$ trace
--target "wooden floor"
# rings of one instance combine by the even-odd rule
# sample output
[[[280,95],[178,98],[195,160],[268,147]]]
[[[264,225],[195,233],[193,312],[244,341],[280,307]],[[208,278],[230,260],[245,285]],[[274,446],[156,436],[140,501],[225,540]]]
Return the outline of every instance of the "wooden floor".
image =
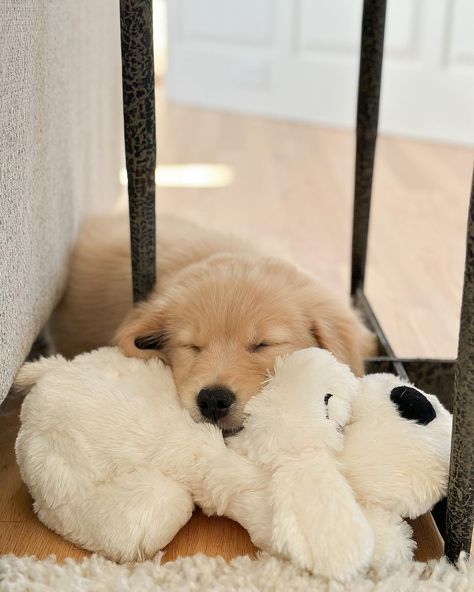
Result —
[[[329,129],[173,105],[162,102],[158,111],[158,164],[208,163],[229,165],[234,175],[234,182],[223,188],[158,188],[158,211],[177,212],[215,229],[224,228],[267,243],[278,253],[283,252],[344,295],[348,293],[355,139],[352,132]],[[474,156],[474,149],[381,137],[377,149],[368,261],[367,292],[397,353],[402,356],[452,357],[456,355],[465,246],[466,221]]]
[[[268,245],[274,253],[287,255],[345,295],[348,289],[354,141],[353,133],[166,104],[160,99],[158,114],[158,157],[160,164],[182,164],[197,163],[227,165],[234,180],[220,188],[159,187],[158,192],[158,211],[178,213],[217,229],[228,229]],[[456,351],[464,250],[465,224],[474,152],[470,149],[381,137],[378,147],[369,253],[368,294],[397,353],[408,356],[454,357]],[[80,558],[86,554],[49,531],[36,520],[31,508],[31,499],[21,481],[16,467],[13,448],[18,425],[19,400],[11,398],[0,409],[0,553],[34,554],[42,558],[54,552],[60,560],[65,557]],[[167,549],[166,559],[199,551],[228,558],[254,551],[245,532],[236,524],[224,519],[209,519],[197,513]],[[423,517],[414,523],[419,559],[424,560],[442,554],[441,542],[429,518]]]

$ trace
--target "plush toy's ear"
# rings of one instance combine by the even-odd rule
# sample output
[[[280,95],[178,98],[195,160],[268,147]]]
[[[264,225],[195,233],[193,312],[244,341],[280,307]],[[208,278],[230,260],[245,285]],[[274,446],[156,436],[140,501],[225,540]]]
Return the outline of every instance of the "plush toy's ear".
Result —
[[[28,362],[23,365],[18,372],[15,378],[14,387],[17,391],[22,392],[29,391],[43,375],[68,363],[68,362],[62,355],[55,355],[57,356],[45,357],[33,362]]]
[[[114,338],[114,342],[127,357],[147,358],[158,357],[166,363],[168,363],[168,359],[164,350],[168,339],[167,333],[165,328],[164,315],[159,305],[148,302],[140,304],[134,308],[121,324]]]
[[[427,425],[436,418],[436,411],[431,403],[424,394],[414,388],[406,385],[393,388],[390,395],[390,399],[398,408],[399,413],[403,419],[414,420],[417,424]]]
[[[367,566],[372,553],[374,544],[373,533],[347,482],[338,469],[337,461],[325,453],[315,455],[314,450],[304,456],[300,454],[292,460],[288,459],[271,476],[271,501],[273,516],[272,540],[274,546],[278,552],[289,558],[299,566],[314,573],[343,581],[352,577]]]

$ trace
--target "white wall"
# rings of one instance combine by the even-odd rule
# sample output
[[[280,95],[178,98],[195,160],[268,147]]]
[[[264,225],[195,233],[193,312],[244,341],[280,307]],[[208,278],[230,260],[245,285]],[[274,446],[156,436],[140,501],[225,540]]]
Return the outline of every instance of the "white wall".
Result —
[[[168,5],[169,60],[166,86],[169,99],[204,106],[319,123],[324,125],[352,127],[355,119],[358,60],[362,0],[169,0]],[[388,0],[388,10],[380,124],[381,131],[409,136],[474,144],[474,0]]]

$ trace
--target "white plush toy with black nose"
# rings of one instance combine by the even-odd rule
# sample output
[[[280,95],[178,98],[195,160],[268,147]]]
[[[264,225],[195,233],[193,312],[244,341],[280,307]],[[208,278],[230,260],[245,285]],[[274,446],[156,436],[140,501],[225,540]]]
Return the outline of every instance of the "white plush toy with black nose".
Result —
[[[414,547],[404,517],[416,518],[434,505],[446,492],[450,442],[451,416],[436,399],[386,373],[358,378],[326,351],[313,348],[294,353],[277,361],[274,375],[248,405],[244,430],[226,441],[215,426],[195,423],[180,405],[170,370],[157,360],[144,361],[125,357],[115,348],[103,348],[68,361],[57,356],[24,365],[17,378],[17,385],[30,391],[23,404],[16,451],[21,473],[32,494],[36,514],[48,527],[81,546],[121,562],[151,557],[168,543],[189,518],[196,502],[209,514],[226,514],[246,527],[254,543],[262,549],[283,556],[314,573],[345,581],[371,566],[386,569],[411,556]]]
[[[327,351],[313,348],[297,352],[277,362],[274,377],[247,406],[249,415],[243,431],[229,440],[229,446],[266,472],[270,479],[269,493],[272,526],[271,533],[272,548],[310,571],[345,581],[368,567],[388,569],[412,557],[415,545],[411,538],[412,530],[402,518],[416,518],[432,508],[446,494],[450,452],[451,416],[435,396],[426,394],[390,374],[375,374],[356,379],[347,366],[340,363]],[[217,482],[218,476],[238,468],[228,462],[216,466],[211,474]],[[223,504],[219,510],[224,514],[232,507]],[[242,521],[231,511],[232,518]]]

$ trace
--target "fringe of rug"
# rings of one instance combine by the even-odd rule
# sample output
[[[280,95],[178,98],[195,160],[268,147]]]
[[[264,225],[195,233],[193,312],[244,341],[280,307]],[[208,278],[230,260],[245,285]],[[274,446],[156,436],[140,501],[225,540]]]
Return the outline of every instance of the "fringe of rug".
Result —
[[[0,592],[179,592],[191,590],[195,592],[207,591],[220,592],[308,592],[474,592],[474,562],[463,555],[455,566],[444,559],[434,560],[427,563],[407,562],[392,572],[383,573],[371,571],[365,576],[343,583],[311,575],[288,562],[262,553],[258,558],[253,560],[248,557],[239,557],[229,562],[219,557],[209,557],[202,555],[180,558],[172,562],[162,563],[162,553],[153,560],[131,565],[118,565],[95,555],[78,562],[68,558],[62,565],[56,562],[54,556],[42,561],[32,557],[17,557],[13,555],[0,556]]]

